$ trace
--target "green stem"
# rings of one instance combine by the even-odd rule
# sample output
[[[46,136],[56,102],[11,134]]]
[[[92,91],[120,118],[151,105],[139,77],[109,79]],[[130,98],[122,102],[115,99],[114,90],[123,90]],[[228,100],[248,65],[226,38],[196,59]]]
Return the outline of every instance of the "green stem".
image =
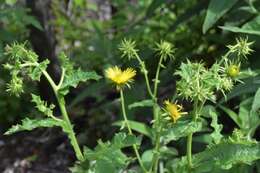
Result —
[[[153,95],[155,99],[155,103],[153,107],[153,113],[156,125],[157,126],[155,126],[157,130],[156,131],[155,148],[155,153],[153,155],[152,163],[150,169],[151,172],[152,170],[156,173],[157,173],[158,169],[160,146],[160,134],[161,129],[159,120],[159,110],[157,108],[157,101],[158,85],[160,81],[159,80],[160,69],[161,69],[163,58],[164,60],[164,56],[161,56],[159,60],[158,66],[157,67],[155,79],[154,84],[154,88]]]
[[[155,98],[157,97],[158,87],[159,81],[160,83],[159,78],[160,71],[162,64],[162,62],[164,58],[164,56],[161,56],[158,64],[155,78],[154,85],[154,90],[153,94]]]
[[[132,135],[133,135],[132,131],[130,126],[126,115],[125,104],[123,91],[124,90],[120,89],[120,93],[121,101],[122,111],[125,123],[127,127],[128,131],[129,134]],[[137,147],[138,146],[134,144],[133,147],[135,154],[140,165],[143,171],[143,172],[147,173],[147,171],[145,167],[144,166],[139,153]]]
[[[191,133],[188,135],[187,142],[187,150],[186,152],[189,169],[191,172],[192,166],[192,143],[193,133]],[[206,101],[201,101],[199,105],[199,102],[197,98],[194,102],[194,107],[192,120],[195,122],[196,122],[198,118],[203,106],[205,102]]]
[[[59,105],[60,110],[64,120],[69,130],[67,132],[71,141],[71,143],[76,154],[77,159],[81,161],[85,160],[84,159],[82,152],[78,144],[75,134],[73,130],[73,127],[68,116],[65,106],[65,102],[64,97],[59,95],[58,92],[59,88],[52,79],[48,73],[44,70],[42,72],[43,74],[46,78],[50,84],[55,94],[57,101]]]
[[[84,159],[82,152],[79,146],[74,132],[73,127],[68,116],[65,105],[65,101],[63,97],[64,96],[60,96],[56,94],[55,94],[58,101],[59,105],[63,118],[64,119],[69,130],[68,132],[67,132],[71,141],[71,143],[73,147],[76,154],[77,159],[81,161],[85,160]]]
[[[144,74],[146,84],[148,92],[151,98],[154,100],[155,97],[154,96],[151,89],[150,82],[149,84],[148,72],[146,68],[145,64],[141,59],[137,53],[135,55],[141,67],[141,70]]]

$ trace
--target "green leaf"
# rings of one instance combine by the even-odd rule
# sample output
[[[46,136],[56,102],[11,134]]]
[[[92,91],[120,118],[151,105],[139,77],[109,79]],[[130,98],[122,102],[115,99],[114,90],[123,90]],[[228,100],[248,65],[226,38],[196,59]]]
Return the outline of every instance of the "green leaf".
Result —
[[[39,96],[32,94],[32,102],[36,104],[36,108],[41,112],[49,117],[53,116],[53,110],[55,107],[56,106],[52,104],[49,106],[48,107],[47,102],[41,100],[41,98]]]
[[[146,124],[135,121],[129,120],[128,121],[131,129],[136,131],[150,138],[152,138],[152,129],[146,125]],[[124,123],[126,122],[122,121],[118,121],[112,124],[115,126],[123,126],[125,125]]]
[[[193,173],[200,173],[213,172],[222,170],[227,170],[239,164],[251,164],[255,161],[259,159],[260,159],[260,147],[259,143],[246,144],[227,141],[226,141],[215,145],[213,145],[209,147],[204,151],[193,155]],[[188,167],[187,163],[187,159],[186,156],[179,159],[175,159],[168,164],[173,164],[171,165],[173,172],[178,172],[175,170],[182,170],[183,173],[187,173],[188,172],[187,167]]]
[[[6,132],[5,131],[5,135],[10,135],[17,132],[24,131],[30,131],[36,128],[43,127],[49,127],[60,126],[61,124],[62,123],[51,118],[41,119],[32,119],[26,118],[22,120],[22,124],[18,124],[13,126]]]
[[[66,76],[65,77],[64,81],[59,91],[63,94],[66,95],[68,92],[70,87],[72,87],[76,88],[77,86],[80,82],[84,82],[88,80],[98,80],[102,77],[98,75],[97,76],[96,72],[83,72],[82,70],[78,69],[78,70]]]
[[[259,88],[256,93],[254,97],[253,103],[252,106],[250,113],[249,122],[250,120],[250,129],[251,135],[253,135],[255,131],[260,124],[259,110],[260,106],[260,88]]]
[[[244,82],[238,85],[234,87],[236,88],[233,88],[231,92],[226,95],[226,97],[221,99],[218,103],[219,104],[223,103],[235,97],[242,95],[242,94],[251,93],[255,92],[260,86],[260,76],[258,76],[254,77],[248,78],[243,81]]]
[[[127,135],[124,133],[118,133],[113,137],[112,144],[114,147],[119,149],[127,147],[134,145],[140,145],[141,143],[141,138],[137,138],[136,136],[132,135]]]
[[[219,105],[219,109],[220,107],[224,112],[228,114],[231,119],[241,128],[242,124],[241,125],[241,120],[238,115],[238,114],[233,111],[227,107]]]
[[[210,125],[214,128],[214,132],[210,135],[215,143],[218,144],[221,140],[223,136],[221,135],[221,131],[223,127],[223,125],[219,125],[218,122],[218,117],[217,113],[211,110],[210,109],[210,113],[212,120],[212,121]]]
[[[222,26],[220,27],[221,29],[237,33],[243,33],[247,34],[258,35],[260,36],[260,15],[256,17],[247,23],[242,26],[241,28],[233,26]]]
[[[44,62],[39,63],[39,65],[35,67],[34,66],[32,70],[29,74],[29,76],[30,76],[32,80],[40,81],[41,75],[42,75],[42,71],[46,71],[47,67],[49,63],[49,60],[47,59],[43,61]]]
[[[203,33],[206,33],[208,30],[210,28],[226,13],[236,4],[238,0],[211,0],[208,7],[206,17],[203,24]]]
[[[119,133],[114,136],[111,143],[110,141],[106,142],[98,141],[98,145],[96,146],[94,150],[92,150],[88,148],[84,148],[84,155],[85,159],[93,163],[89,168],[92,172],[98,173],[111,172],[119,172],[126,168],[129,163],[131,162],[131,158],[129,158],[120,150],[123,148],[128,147],[134,144],[136,145],[140,145],[141,140],[132,135],[128,135],[124,133]],[[85,163],[83,161],[82,165],[80,164],[76,165],[75,170],[80,170],[80,167],[83,167]],[[88,170],[85,169],[86,173]]]
[[[154,103],[153,100],[147,99],[149,100],[144,100],[137,102],[135,102],[129,105],[128,108],[131,109],[138,107],[152,107]]]
[[[188,120],[184,120],[186,121],[178,121],[170,128],[169,128],[162,132],[162,136],[164,137],[164,141],[166,144],[173,140],[175,141],[182,137],[188,136],[188,134],[198,132],[202,130],[203,126],[203,125],[202,121],[198,121],[196,122]]]

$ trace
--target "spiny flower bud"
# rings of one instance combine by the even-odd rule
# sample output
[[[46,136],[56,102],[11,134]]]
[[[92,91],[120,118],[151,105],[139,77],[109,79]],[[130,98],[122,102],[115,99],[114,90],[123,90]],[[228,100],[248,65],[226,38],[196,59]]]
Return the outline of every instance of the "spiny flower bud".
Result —
[[[175,51],[174,46],[170,43],[166,41],[161,41],[161,42],[156,44],[156,46],[155,50],[158,51],[159,55],[163,56],[165,58],[169,57],[172,58],[174,57],[173,54]]]
[[[234,53],[238,53],[236,54],[240,57],[247,58],[247,54],[248,55],[252,52],[254,51],[249,47],[254,43],[252,42],[248,42],[248,38],[242,39],[244,38],[238,38],[240,39],[236,39],[236,43],[235,45],[231,45],[227,46],[233,54]]]
[[[136,45],[135,41],[130,40],[132,39],[126,40],[128,39],[123,39],[119,47],[119,49],[122,53],[122,57],[127,57],[128,59],[135,58],[137,54],[138,50],[136,49]]]
[[[5,91],[9,92],[14,95],[18,97],[19,97],[22,92],[23,94],[23,80],[17,76],[13,76],[13,77],[9,84],[7,84],[7,90]]]

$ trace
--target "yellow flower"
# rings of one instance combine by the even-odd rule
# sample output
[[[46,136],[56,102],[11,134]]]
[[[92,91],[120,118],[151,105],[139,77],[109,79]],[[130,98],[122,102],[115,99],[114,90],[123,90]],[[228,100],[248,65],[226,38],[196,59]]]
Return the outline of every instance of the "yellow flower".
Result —
[[[238,76],[240,72],[240,66],[238,65],[232,65],[232,64],[228,67],[227,72],[229,76],[234,78]]]
[[[130,88],[129,83],[133,82],[133,78],[136,74],[136,71],[132,68],[127,68],[126,70],[122,70],[117,66],[113,66],[115,67],[111,67],[105,70],[105,74],[107,78],[114,82],[117,86],[117,87],[121,87],[125,85],[129,86]]]
[[[171,103],[169,100],[165,100],[167,101],[164,101],[166,111],[167,111],[169,115],[172,119],[174,122],[174,123],[183,115],[187,114],[187,112],[182,112],[183,108],[182,106],[175,103]]]

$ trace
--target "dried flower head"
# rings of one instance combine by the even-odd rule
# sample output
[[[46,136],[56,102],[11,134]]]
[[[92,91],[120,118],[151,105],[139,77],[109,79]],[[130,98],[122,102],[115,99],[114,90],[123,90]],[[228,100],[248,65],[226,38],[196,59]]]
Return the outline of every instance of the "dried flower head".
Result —
[[[129,87],[130,87],[129,83],[133,82],[133,78],[136,74],[136,71],[132,68],[127,68],[126,70],[122,70],[117,66],[113,66],[115,67],[111,67],[105,70],[105,73],[106,77],[116,84],[119,89],[125,85],[127,85]]]
[[[165,108],[168,114],[175,124],[177,120],[183,115],[187,114],[187,112],[182,112],[183,108],[182,106],[176,103],[173,103],[168,100],[166,100],[165,102],[164,100]]]

